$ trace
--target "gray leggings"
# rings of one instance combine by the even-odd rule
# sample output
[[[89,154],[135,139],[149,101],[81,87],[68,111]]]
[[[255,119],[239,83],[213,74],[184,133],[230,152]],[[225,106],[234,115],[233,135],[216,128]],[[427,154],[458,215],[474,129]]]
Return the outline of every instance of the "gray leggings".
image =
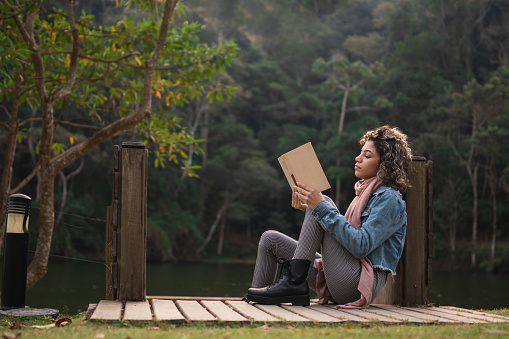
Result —
[[[339,304],[343,304],[360,299],[360,293],[357,289],[360,277],[361,268],[360,261],[336,240],[326,232],[322,228],[315,220],[309,207],[305,215],[298,242],[291,238],[277,231],[267,231],[263,233],[258,246],[258,250],[252,286],[256,288],[268,286],[273,283],[277,272],[277,259],[306,259],[312,262],[318,258],[322,258],[325,276],[328,288],[335,302]],[[387,271],[374,268],[373,301],[385,283],[387,276]],[[311,289],[315,290],[317,271],[311,264],[308,274],[307,281]],[[325,197],[329,202],[333,204],[331,198]],[[322,255],[316,252],[321,248]]]

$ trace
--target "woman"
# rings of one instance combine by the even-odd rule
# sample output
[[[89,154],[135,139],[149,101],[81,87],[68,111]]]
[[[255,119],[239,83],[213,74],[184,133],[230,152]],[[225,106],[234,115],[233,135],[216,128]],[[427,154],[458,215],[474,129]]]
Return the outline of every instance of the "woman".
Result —
[[[309,305],[309,286],[317,292],[321,302],[332,301],[345,307],[358,308],[368,307],[385,284],[388,273],[394,274],[403,249],[406,232],[406,206],[400,194],[409,186],[407,172],[411,162],[411,154],[406,135],[396,128],[384,126],[363,135],[359,142],[362,147],[360,154],[355,158],[354,175],[360,179],[355,185],[356,195],[345,215],[341,215],[331,199],[302,182],[293,187],[292,207],[306,212],[298,241],[276,231],[266,231],[260,239],[252,286],[246,294],[247,301],[269,304],[291,303],[295,305]],[[286,273],[279,281],[273,284],[277,268],[278,258],[285,259],[282,265],[286,267]],[[321,248],[321,254],[316,252]]]

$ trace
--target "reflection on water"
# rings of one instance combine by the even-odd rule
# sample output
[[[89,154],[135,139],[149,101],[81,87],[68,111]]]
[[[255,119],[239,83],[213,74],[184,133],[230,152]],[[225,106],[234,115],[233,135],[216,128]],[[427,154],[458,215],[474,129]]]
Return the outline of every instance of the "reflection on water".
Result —
[[[509,285],[509,275],[475,274],[471,274],[463,272],[435,272],[434,270],[432,283],[429,289],[431,302],[437,305],[446,305],[474,309],[486,309],[509,308],[509,293],[506,292]]]
[[[147,296],[203,296],[226,297],[242,297],[250,286],[254,264],[199,263],[147,263]],[[70,314],[75,314],[86,310],[89,303],[96,303],[105,298],[105,267],[99,264],[71,261],[60,261],[50,260],[47,274],[31,289],[26,294],[26,304],[31,307],[46,307],[59,309],[62,313],[66,308]],[[484,309],[509,308],[509,293],[504,293],[509,283],[509,275],[470,274],[438,271],[433,273],[433,282],[430,288],[430,297],[432,302],[438,305],[449,305],[467,308]]]

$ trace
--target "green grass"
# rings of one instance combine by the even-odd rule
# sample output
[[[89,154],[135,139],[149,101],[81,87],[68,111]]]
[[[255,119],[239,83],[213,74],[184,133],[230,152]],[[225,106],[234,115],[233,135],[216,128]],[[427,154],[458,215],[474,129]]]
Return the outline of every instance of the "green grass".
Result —
[[[37,328],[33,326],[51,325],[56,322],[51,319],[9,318],[0,318],[0,338],[15,338],[18,334],[20,339],[33,338],[49,338],[53,339],[68,338],[184,338],[232,338],[252,339],[268,337],[273,338],[336,338],[340,337],[371,338],[480,338],[507,338],[509,334],[509,323],[501,323],[470,325],[435,324],[419,325],[411,324],[389,325],[379,323],[365,324],[358,323],[320,324],[298,324],[294,323],[266,324],[261,323],[237,324],[216,322],[212,323],[183,323],[179,324],[160,322],[102,322],[85,320],[85,314],[81,313],[71,318],[72,322],[65,327]],[[509,309],[486,311],[491,313],[509,316]],[[10,329],[13,325],[20,329]]]

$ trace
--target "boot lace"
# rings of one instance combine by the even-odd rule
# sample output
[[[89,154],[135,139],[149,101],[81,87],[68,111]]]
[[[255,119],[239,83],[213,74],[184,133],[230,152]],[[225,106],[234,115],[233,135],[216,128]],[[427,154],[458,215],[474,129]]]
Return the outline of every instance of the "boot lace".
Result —
[[[278,278],[274,283],[274,284],[281,280],[283,278],[284,274],[288,272],[289,274],[289,270],[290,260],[287,260],[283,258],[278,258],[277,261],[279,265],[279,271]]]

